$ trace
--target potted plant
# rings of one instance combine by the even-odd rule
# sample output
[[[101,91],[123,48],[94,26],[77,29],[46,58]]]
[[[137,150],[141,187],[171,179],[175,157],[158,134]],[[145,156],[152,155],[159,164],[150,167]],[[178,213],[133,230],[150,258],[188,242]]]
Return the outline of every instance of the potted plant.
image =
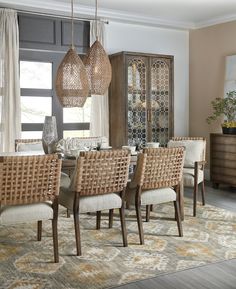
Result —
[[[222,124],[222,129],[224,134],[236,134],[236,91],[230,91],[226,94],[226,98],[217,98],[211,102],[213,110],[213,114],[206,119],[209,124],[216,119],[221,116],[224,116],[225,120]]]

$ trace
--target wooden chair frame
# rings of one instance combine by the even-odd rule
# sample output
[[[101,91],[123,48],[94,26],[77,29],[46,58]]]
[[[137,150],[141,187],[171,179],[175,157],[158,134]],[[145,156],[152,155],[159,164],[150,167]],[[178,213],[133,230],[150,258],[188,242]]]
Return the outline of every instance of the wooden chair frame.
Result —
[[[206,139],[203,137],[173,137],[172,140],[175,141],[195,140],[199,140],[204,142],[204,147],[203,152],[201,157],[201,161],[196,161],[194,164],[194,180],[193,199],[193,216],[196,216],[197,205],[198,191],[199,185],[201,185],[201,190],[202,204],[204,207],[205,203],[205,188],[204,175],[204,171],[206,163],[205,159],[206,157]],[[200,168],[203,172],[203,180],[202,182],[198,184],[198,174]]]

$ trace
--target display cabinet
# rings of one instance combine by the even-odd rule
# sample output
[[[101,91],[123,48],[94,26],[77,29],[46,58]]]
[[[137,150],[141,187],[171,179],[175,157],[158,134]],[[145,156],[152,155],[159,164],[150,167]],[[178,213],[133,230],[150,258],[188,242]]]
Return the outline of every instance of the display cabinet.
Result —
[[[112,79],[109,91],[109,108],[110,130],[110,142],[113,148],[117,148],[123,145],[140,145],[144,146],[146,142],[159,142],[161,146],[165,146],[170,138],[173,134],[173,56],[138,53],[126,52],[122,52],[110,56],[112,68]]]

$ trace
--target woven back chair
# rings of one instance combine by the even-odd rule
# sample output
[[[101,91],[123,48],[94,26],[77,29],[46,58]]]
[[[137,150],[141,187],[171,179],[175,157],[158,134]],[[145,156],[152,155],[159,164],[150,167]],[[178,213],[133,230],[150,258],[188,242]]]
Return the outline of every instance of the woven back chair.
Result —
[[[202,137],[173,137],[171,141],[175,141],[181,145],[181,141],[186,143],[186,150],[188,150],[188,146],[187,143],[188,141],[193,142],[191,141],[196,141],[196,146],[201,145],[200,147],[201,153],[199,158],[198,159],[194,159],[194,154],[193,157],[192,161],[194,165],[190,168],[188,164],[184,165],[183,176],[183,182],[184,186],[188,187],[192,187],[194,188],[193,193],[193,216],[196,216],[197,205],[198,189],[199,184],[201,185],[202,205],[205,205],[205,193],[204,174],[204,170],[206,162],[205,160],[206,158],[206,139]],[[189,148],[190,153],[191,153],[191,148]],[[189,154],[189,152],[186,151],[186,154]]]
[[[43,151],[43,147],[39,146],[42,145],[42,139],[15,139],[15,150],[16,152],[21,151],[30,151],[42,149]]]
[[[81,248],[79,222],[79,213],[92,212],[97,212],[97,229],[100,229],[100,225],[101,211],[119,208],[120,213],[123,241],[124,246],[127,246],[127,236],[124,215],[124,196],[128,178],[130,158],[130,153],[126,150],[111,150],[107,151],[85,152],[81,153],[77,161],[76,173],[74,174],[72,182],[69,188],[61,188],[59,199],[59,203],[71,211],[73,211],[75,228],[77,255],[81,255]]]
[[[12,156],[0,157],[0,223],[6,225],[14,223],[23,223],[33,221],[38,221],[38,240],[41,240],[42,226],[42,220],[48,219],[52,219],[53,229],[54,253],[54,258],[55,262],[59,262],[58,253],[57,228],[58,208],[58,200],[61,166],[61,160],[59,160],[57,155],[45,155],[41,156]]]
[[[144,239],[141,212],[141,205],[149,206],[153,204],[158,204],[173,201],[174,203],[175,211],[179,234],[179,236],[183,236],[179,208],[179,206],[177,194],[178,194],[182,175],[184,156],[184,148],[178,147],[180,148],[145,148],[142,154],[139,155],[136,171],[132,180],[128,187],[128,202],[135,205],[138,224],[140,240],[140,244],[144,244]],[[148,222],[150,219],[146,217]],[[150,209],[148,213],[150,215]]]

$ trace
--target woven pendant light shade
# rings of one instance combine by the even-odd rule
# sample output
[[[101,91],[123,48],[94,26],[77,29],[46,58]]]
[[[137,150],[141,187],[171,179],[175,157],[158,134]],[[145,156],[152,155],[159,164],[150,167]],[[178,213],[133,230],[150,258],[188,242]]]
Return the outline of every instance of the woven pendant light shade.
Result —
[[[70,48],[66,54],[59,67],[57,72],[56,81],[56,92],[60,102],[63,107],[82,107],[86,100],[89,93],[89,85],[86,71],[84,65],[82,61],[74,49]]]
[[[91,96],[92,95],[104,95],[109,86],[109,85],[111,81],[111,74],[112,76],[111,65],[109,59],[103,47],[100,42],[96,40],[91,47],[84,61],[85,67],[88,75],[89,87]]]

